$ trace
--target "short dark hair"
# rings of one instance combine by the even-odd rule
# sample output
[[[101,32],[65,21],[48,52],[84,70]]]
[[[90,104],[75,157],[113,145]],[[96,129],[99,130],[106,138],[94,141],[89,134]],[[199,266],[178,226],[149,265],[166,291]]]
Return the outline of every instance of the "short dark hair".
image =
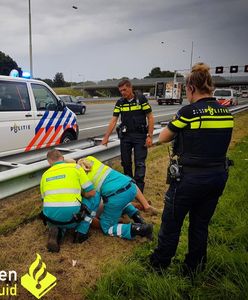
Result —
[[[47,160],[53,161],[54,162],[59,161],[62,157],[63,159],[63,156],[60,151],[56,149],[51,149],[53,150],[49,150],[47,153]]]
[[[129,87],[133,86],[132,85],[130,81],[131,80],[125,79],[121,81],[118,83],[118,88],[123,87],[121,86],[127,85]]]

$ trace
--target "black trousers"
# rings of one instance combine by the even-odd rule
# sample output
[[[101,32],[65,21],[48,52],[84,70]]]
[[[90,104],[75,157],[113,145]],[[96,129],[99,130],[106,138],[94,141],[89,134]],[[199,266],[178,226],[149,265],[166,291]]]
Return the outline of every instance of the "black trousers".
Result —
[[[134,179],[139,189],[143,192],[145,184],[144,181],[146,169],[145,161],[147,156],[147,147],[145,146],[146,138],[146,134],[136,133],[129,133],[124,136],[120,141],[121,158],[121,162],[124,170],[124,174],[129,176]],[[134,162],[135,168],[134,175],[133,177],[132,164],[132,150],[134,150]]]
[[[151,263],[155,266],[167,267],[170,263],[176,252],[182,225],[185,217],[189,212],[188,245],[188,252],[185,257],[185,263],[190,269],[195,270],[199,264],[204,268],[207,258],[208,227],[210,220],[214,213],[218,200],[224,189],[228,176],[223,167],[223,171],[218,172],[204,171],[192,174],[188,173],[183,174],[180,182],[172,182],[165,196],[165,205],[162,217],[162,221],[158,238],[158,245],[151,256]]]

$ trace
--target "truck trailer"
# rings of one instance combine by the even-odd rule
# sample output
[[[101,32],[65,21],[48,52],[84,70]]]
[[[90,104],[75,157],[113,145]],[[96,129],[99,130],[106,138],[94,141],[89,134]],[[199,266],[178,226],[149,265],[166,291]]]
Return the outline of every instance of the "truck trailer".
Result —
[[[167,104],[172,104],[177,103],[182,104],[183,100],[182,95],[182,83],[176,82],[171,81],[171,82],[164,83],[166,82],[156,82],[155,91],[156,99],[158,103],[158,105]]]

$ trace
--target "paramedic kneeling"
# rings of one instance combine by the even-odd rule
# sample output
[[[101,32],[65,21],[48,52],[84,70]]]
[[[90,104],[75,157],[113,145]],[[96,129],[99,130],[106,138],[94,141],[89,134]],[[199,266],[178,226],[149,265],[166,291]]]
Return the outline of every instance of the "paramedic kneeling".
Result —
[[[63,155],[57,150],[50,150],[47,154],[47,160],[51,167],[43,174],[41,181],[40,188],[43,201],[43,216],[49,227],[49,235],[47,247],[50,252],[59,252],[60,249],[59,242],[66,228],[75,228],[75,235],[74,242],[78,242],[80,243],[87,239],[87,235],[89,227],[87,220],[91,217],[91,212],[86,205],[82,205],[82,198],[81,193],[82,191],[85,198],[89,198],[96,207],[89,207],[93,210],[96,210],[99,205],[99,196],[95,197],[96,193],[93,186],[83,169],[75,163],[65,163]]]

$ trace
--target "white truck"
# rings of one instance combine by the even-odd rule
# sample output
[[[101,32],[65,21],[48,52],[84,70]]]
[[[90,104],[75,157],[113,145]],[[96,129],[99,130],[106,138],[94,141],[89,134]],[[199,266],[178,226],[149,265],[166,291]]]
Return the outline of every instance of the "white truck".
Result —
[[[0,146],[0,157],[41,148],[55,145],[77,139],[78,135],[78,128],[76,116],[57,96],[54,92],[48,85],[41,81],[30,79],[19,78],[7,76],[0,76],[0,137],[1,141]]]
[[[167,104],[172,104],[177,103],[182,104],[183,101],[182,96],[182,83],[172,81],[167,83],[160,81],[162,82],[156,82],[155,91],[156,98],[158,105]]]

